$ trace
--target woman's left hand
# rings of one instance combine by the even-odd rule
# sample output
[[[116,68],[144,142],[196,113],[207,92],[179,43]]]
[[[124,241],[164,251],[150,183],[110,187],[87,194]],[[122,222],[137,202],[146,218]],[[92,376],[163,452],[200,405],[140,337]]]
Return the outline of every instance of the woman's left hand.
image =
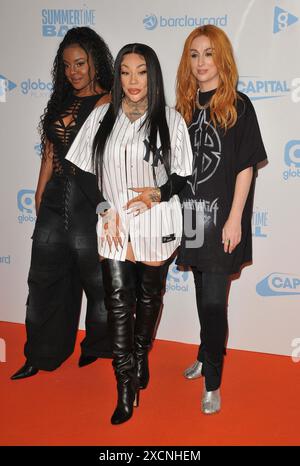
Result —
[[[222,233],[222,242],[224,245],[224,251],[225,253],[229,252],[229,254],[233,252],[233,251],[240,242],[241,240],[241,222],[239,219],[231,218],[229,217],[226,222],[223,228]]]
[[[128,202],[124,207],[125,210],[128,210],[128,213],[133,213],[135,216],[144,212],[160,202],[161,196],[160,189],[152,187],[147,187],[143,188],[128,188],[139,194]]]

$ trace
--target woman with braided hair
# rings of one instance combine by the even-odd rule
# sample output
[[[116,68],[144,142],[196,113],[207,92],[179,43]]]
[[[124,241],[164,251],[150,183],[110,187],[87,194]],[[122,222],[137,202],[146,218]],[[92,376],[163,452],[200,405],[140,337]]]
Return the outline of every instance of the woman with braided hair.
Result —
[[[52,72],[53,82],[53,90],[49,101],[40,122],[42,157],[39,178],[35,197],[37,218],[33,236],[31,263],[28,280],[29,290],[26,318],[27,341],[25,345],[26,364],[10,378],[17,379],[33,376],[40,370],[53,371],[73,353],[81,308],[82,288],[87,298],[86,329],[86,336],[81,345],[82,352],[78,366],[84,366],[94,361],[99,357],[111,357],[111,346],[107,330],[107,314],[103,299],[102,272],[97,250],[96,225],[97,221],[96,206],[102,200],[97,184],[95,176],[82,171],[66,160],[65,156],[85,120],[94,108],[110,101],[110,91],[113,80],[113,61],[111,53],[102,38],[94,31],[87,27],[79,27],[69,30],[60,44],[55,58]]]

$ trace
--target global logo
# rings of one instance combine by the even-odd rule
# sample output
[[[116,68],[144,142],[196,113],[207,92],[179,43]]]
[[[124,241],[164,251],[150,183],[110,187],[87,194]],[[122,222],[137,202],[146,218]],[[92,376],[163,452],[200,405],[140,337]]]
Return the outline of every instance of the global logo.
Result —
[[[91,26],[95,25],[95,10],[85,8],[81,9],[43,9],[41,13],[42,17],[42,35],[45,37],[63,37],[69,29],[78,26]]]
[[[277,33],[287,29],[288,27],[297,22],[299,18],[290,13],[289,12],[278,7],[275,7],[274,12],[274,14],[273,33]]]
[[[187,292],[188,290],[188,284],[187,282],[189,277],[189,273],[185,271],[183,272],[179,270],[178,270],[177,266],[174,261],[170,266],[169,271],[166,283],[166,292],[170,291]]]
[[[35,191],[27,189],[21,189],[17,194],[17,205],[18,209],[21,213],[22,214],[17,217],[19,223],[22,224],[28,222],[35,222],[36,218],[35,213],[34,215],[35,207],[35,200],[34,202]]]
[[[7,256],[0,256],[0,265],[4,264],[4,265],[8,264],[6,265],[10,265],[11,261],[11,256],[9,255]]]
[[[157,27],[164,28],[179,28],[188,27],[193,28],[198,26],[202,26],[206,24],[212,24],[221,27],[227,26],[228,18],[227,13],[223,16],[200,17],[196,17],[185,15],[178,17],[167,17],[160,15],[158,18],[155,14],[151,13],[146,15],[143,20],[143,24],[146,30],[153,30]]]
[[[266,230],[268,226],[268,211],[257,208],[256,207],[253,211],[252,218],[252,232],[253,236],[258,237],[264,238],[267,237]]]
[[[18,86],[14,83],[4,76],[2,75],[0,75],[0,102],[6,102],[6,94],[11,91]]]
[[[256,289],[257,293],[261,296],[273,296],[296,295],[300,295],[300,277],[295,276],[290,274],[280,273],[271,273],[260,282],[256,285]]]
[[[291,178],[298,179],[300,178],[300,140],[291,140],[285,145],[284,156],[284,161],[288,168],[283,171],[283,179],[286,181],[290,180]]]
[[[290,93],[290,89],[286,80],[265,80],[255,76],[241,76],[238,85],[238,90],[246,94],[252,101],[264,99],[272,99],[286,96]]]
[[[144,27],[148,30],[152,30],[156,28],[158,23],[158,21],[156,15],[152,14],[149,14],[148,16],[147,14],[143,20]]]
[[[42,81],[39,77],[37,80],[33,80],[29,78],[23,81],[22,81],[20,85],[22,94],[24,95],[28,95],[29,94],[34,97],[43,97],[49,95],[52,90],[52,83],[50,82],[46,82]]]

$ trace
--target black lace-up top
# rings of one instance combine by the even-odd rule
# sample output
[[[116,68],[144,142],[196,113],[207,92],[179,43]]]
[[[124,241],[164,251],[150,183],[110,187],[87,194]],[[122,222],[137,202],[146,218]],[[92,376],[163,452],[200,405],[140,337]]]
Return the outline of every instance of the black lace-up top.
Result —
[[[96,205],[104,200],[102,195],[99,190],[97,180],[95,175],[89,174],[81,170],[70,162],[64,159],[81,127],[89,115],[94,109],[97,102],[104,94],[98,94],[84,97],[80,97],[72,95],[67,98],[63,104],[62,108],[58,115],[49,126],[46,135],[53,147],[53,173],[51,178],[45,188],[37,221],[38,224],[43,223],[41,219],[42,213],[47,209],[47,215],[50,219],[50,214],[57,213],[62,217],[65,231],[76,230],[82,229],[83,234],[87,234],[87,231],[95,231],[95,225],[97,220],[96,211]]]
[[[58,118],[49,127],[47,133],[47,137],[53,144],[53,170],[55,174],[60,176],[67,175],[75,175],[75,166],[64,159],[70,147],[81,127],[95,106],[97,102],[104,94],[98,94],[84,97],[72,95],[67,98],[64,103]]]

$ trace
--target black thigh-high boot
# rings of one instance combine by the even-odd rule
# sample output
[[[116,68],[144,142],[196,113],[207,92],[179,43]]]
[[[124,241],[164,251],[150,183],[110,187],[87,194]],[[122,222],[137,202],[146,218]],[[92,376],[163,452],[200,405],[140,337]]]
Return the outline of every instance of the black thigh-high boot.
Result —
[[[132,415],[137,386],[136,381],[136,371],[134,353],[134,316],[136,300],[136,264],[129,261],[124,262],[109,259],[105,259],[102,264],[106,306],[108,311],[108,321],[110,330],[112,335],[113,353],[113,365],[117,382],[118,399],[117,406],[111,419],[112,424],[120,424],[128,420]]]
[[[150,349],[156,326],[161,309],[162,304],[166,278],[170,261],[160,266],[151,266],[141,263],[137,263],[138,277],[137,300],[136,315],[134,343],[135,341],[135,352],[137,368],[137,373],[138,385],[140,389],[145,389],[148,384],[150,375],[149,374],[148,353]]]

